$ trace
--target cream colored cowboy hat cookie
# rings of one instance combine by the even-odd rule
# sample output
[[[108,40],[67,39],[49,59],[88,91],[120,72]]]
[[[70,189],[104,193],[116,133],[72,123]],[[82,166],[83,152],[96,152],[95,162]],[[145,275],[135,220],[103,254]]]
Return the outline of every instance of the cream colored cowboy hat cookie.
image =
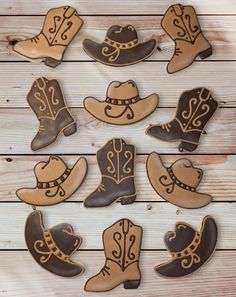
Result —
[[[110,124],[119,125],[126,125],[134,123],[139,121],[145,118],[151,114],[156,108],[158,104],[159,100],[158,95],[154,93],[144,98],[140,98],[138,89],[134,81],[128,80],[129,81],[123,82],[114,81],[110,83],[107,90],[106,101],[100,101],[95,98],[91,97],[85,98],[84,102],[84,106],[86,110],[96,118],[102,121]]]
[[[73,167],[74,168],[69,169],[63,160],[58,157],[53,155],[49,158],[48,162],[40,162],[35,166],[34,170],[37,181],[37,184],[35,188],[22,188],[17,190],[16,195],[23,201],[29,204],[39,206],[47,206],[56,204],[61,202],[69,198],[80,186],[84,180],[87,172],[87,162],[85,158],[79,158]]]
[[[210,195],[197,192],[197,187],[202,179],[203,173],[201,169],[194,167],[190,160],[186,159],[180,159],[175,162],[168,168],[165,167],[162,162],[160,157],[157,153],[153,152],[148,156],[146,164],[148,177],[151,184],[155,191],[164,199],[171,203],[184,208],[200,208],[210,203],[213,197]]]

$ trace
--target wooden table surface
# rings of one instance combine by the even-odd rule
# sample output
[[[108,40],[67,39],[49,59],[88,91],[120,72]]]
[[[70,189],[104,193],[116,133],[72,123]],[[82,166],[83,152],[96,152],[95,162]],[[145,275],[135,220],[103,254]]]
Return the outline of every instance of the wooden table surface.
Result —
[[[174,48],[173,43],[160,27],[160,21],[168,6],[176,2],[171,0],[118,0],[82,0],[78,1],[46,0],[37,1],[27,0],[0,0],[0,296],[35,297],[115,296],[176,297],[184,296],[211,297],[236,296],[236,115],[236,0],[230,0],[183,0],[182,4],[194,5],[198,13],[203,31],[214,47],[214,54],[205,61],[198,61],[184,71],[171,75],[166,74],[165,68]],[[42,269],[33,259],[27,250],[24,238],[24,226],[26,218],[33,208],[19,201],[15,195],[16,189],[23,186],[31,186],[35,184],[33,169],[34,165],[41,160],[46,160],[51,153],[62,155],[71,166],[79,155],[85,156],[89,163],[89,174],[83,186],[66,202],[56,206],[42,208],[47,227],[64,221],[72,224],[76,232],[83,237],[83,245],[73,258],[83,264],[86,270],[82,276],[71,279],[60,278]],[[190,157],[192,161],[205,171],[199,190],[213,194],[214,200],[209,206],[196,210],[182,209],[163,201],[154,191],[148,181],[145,169],[145,161],[148,154],[153,151],[159,152],[167,164],[181,157],[176,143],[168,144],[145,135],[145,129],[150,123],[165,122],[173,118],[178,98],[182,91],[203,85],[212,90],[214,96],[220,103],[220,107],[215,116],[207,127],[207,134],[202,137],[200,146]],[[144,228],[144,235],[140,262],[142,275],[142,281],[138,290],[124,290],[122,285],[107,293],[84,293],[83,287],[87,279],[99,271],[104,263],[104,255],[102,243],[102,231],[118,219],[126,216]],[[83,207],[83,200],[99,183],[100,175],[95,156],[96,151],[112,137],[122,137],[137,147],[136,181],[138,197],[134,204],[125,207],[117,203],[107,208],[87,209]],[[159,277],[153,272],[153,267],[171,257],[164,247],[163,236],[165,232],[172,229],[176,221],[186,221],[198,229],[202,217],[207,214],[214,216],[219,226],[219,237],[216,253],[209,263],[193,274],[183,278],[171,280]],[[65,55],[65,62],[55,69],[51,69],[41,64],[31,64],[12,54],[8,48],[9,40],[33,37],[40,31],[46,12],[51,8],[69,4],[76,8],[84,21],[83,27],[72,43]],[[59,79],[69,106],[77,120],[78,132],[68,138],[62,137],[53,145],[35,154],[30,150],[30,143],[38,127],[38,121],[26,102],[26,96],[34,80],[41,76]],[[83,100],[88,94],[104,100],[107,86],[111,80],[134,79],[139,86],[141,98],[156,91],[160,97],[160,106],[149,118],[130,126],[110,126],[95,119],[83,109]],[[133,24],[139,31],[141,39],[154,34],[158,35],[161,49],[146,61],[133,66],[118,68],[109,67],[93,61],[82,50],[82,40],[86,37],[102,40],[109,26],[116,24],[124,25],[129,23]]]

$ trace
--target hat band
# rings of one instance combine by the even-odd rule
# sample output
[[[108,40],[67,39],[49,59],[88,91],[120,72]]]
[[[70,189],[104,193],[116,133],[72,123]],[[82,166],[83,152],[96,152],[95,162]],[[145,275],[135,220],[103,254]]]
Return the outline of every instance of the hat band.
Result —
[[[169,172],[169,177],[171,178],[172,182],[166,182],[166,181],[168,177],[166,175],[162,175],[159,179],[160,183],[164,186],[166,187],[166,192],[169,194],[173,192],[176,185],[183,189],[188,191],[195,192],[196,190],[196,188],[190,186],[185,184],[179,180],[177,178],[174,174],[171,168],[167,168],[168,174]]]
[[[68,262],[69,260],[69,256],[65,255],[57,246],[54,241],[50,232],[50,230],[45,230],[44,228],[43,232],[44,240],[46,241],[40,240],[38,240],[34,242],[34,248],[37,253],[41,255],[40,260],[41,263],[47,263],[53,254],[54,255],[58,258],[64,262]],[[45,245],[45,241],[49,251],[42,251],[41,248],[43,248]]]
[[[128,99],[122,100],[124,99],[116,99],[108,97],[106,98],[106,102],[110,104],[122,106],[123,105],[127,105],[135,103],[139,101],[140,99],[140,97],[139,96],[135,96],[137,97],[133,97]]]
[[[128,49],[132,48],[136,46],[138,42],[138,39],[137,38],[133,40],[126,43],[120,43],[113,40],[107,37],[106,37],[104,41],[104,43],[105,43],[115,48],[120,49]]]
[[[47,182],[39,182],[37,183],[37,187],[40,189],[45,189],[50,188],[57,187],[67,179],[67,178],[70,174],[71,171],[68,167],[61,176],[55,180]]]
[[[194,263],[198,263],[202,260],[201,259],[199,255],[195,253],[195,251],[198,247],[201,241],[201,233],[197,232],[196,231],[195,236],[191,244],[181,252],[179,252],[171,253],[173,260],[181,259],[182,258],[186,258],[184,259],[182,259],[181,263],[182,268],[187,269],[189,269]],[[188,257],[190,257],[190,259],[185,259]]]

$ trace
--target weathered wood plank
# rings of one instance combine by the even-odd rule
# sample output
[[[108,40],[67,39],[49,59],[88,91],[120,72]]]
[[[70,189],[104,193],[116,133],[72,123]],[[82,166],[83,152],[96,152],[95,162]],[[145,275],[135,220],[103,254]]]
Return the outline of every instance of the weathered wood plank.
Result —
[[[157,35],[159,42],[159,46],[161,50],[152,55],[148,60],[169,60],[172,56],[174,49],[174,43],[167,35],[160,26],[161,16],[111,16],[107,17],[101,16],[83,16],[84,25],[66,52],[64,60],[92,60],[82,49],[82,42],[84,38],[90,38],[102,42],[109,27],[115,24],[125,25],[130,24],[134,25],[139,32],[140,40],[143,40],[153,35]],[[208,58],[208,60],[236,60],[236,16],[201,16],[199,19],[203,30],[206,36],[212,44],[214,48],[213,55]],[[1,25],[0,30],[0,60],[9,61],[22,61],[22,59],[11,52],[7,47],[10,40],[16,40],[29,38],[33,37],[41,31],[44,17],[40,16],[1,16],[0,21]]]
[[[212,259],[204,266],[196,272],[184,278],[174,279],[162,278],[156,275],[152,267],[169,259],[169,254],[166,252],[147,251],[149,252],[141,252],[140,265],[142,276],[142,282],[137,290],[124,290],[122,285],[109,292],[101,293],[88,293],[92,297],[100,297],[104,296],[117,297],[122,295],[131,296],[159,297],[169,296],[176,297],[182,296],[185,297],[191,296],[196,297],[220,297],[224,296],[233,297],[235,293],[236,287],[235,279],[236,277],[236,252],[232,251],[216,251]],[[41,268],[33,259],[27,251],[22,252],[0,252],[0,266],[1,288],[2,296],[13,297],[32,296],[39,297],[43,296],[47,297],[62,296],[72,297],[76,296],[81,297],[87,295],[83,290],[85,282],[92,276],[101,270],[104,264],[104,255],[102,251],[96,252],[79,251],[73,259],[81,263],[85,266],[85,271],[82,276],[73,278],[61,278],[50,273]]]
[[[0,91],[0,107],[28,107],[26,97],[35,79],[41,76],[45,76],[50,79],[55,78],[59,80],[69,107],[82,107],[85,96],[93,96],[103,101],[106,97],[106,91],[110,82],[116,80],[125,81],[133,78],[137,84],[142,98],[147,96],[155,92],[160,96],[159,107],[176,107],[177,102],[180,95],[183,91],[201,86],[205,86],[211,90],[216,100],[220,102],[221,106],[236,106],[236,91],[235,76],[236,62],[203,62],[195,63],[189,68],[173,75],[168,75],[165,69],[167,63],[163,62],[145,62],[124,68],[116,67],[110,67],[97,63],[70,62],[63,64],[56,69],[50,69],[42,64],[38,65],[31,63],[1,63],[0,80],[1,84]]]
[[[118,15],[121,14],[163,14],[170,5],[176,4],[176,0],[161,1],[163,0],[136,0],[135,2],[122,0],[118,1],[104,0],[95,1],[97,0],[72,0],[68,3],[77,9],[82,14],[107,14],[105,15],[114,14]],[[53,7],[57,7],[65,5],[65,1],[61,0],[39,1],[36,6],[31,0],[18,1],[16,0],[10,0],[8,1],[1,1],[0,8],[1,14],[44,14]],[[182,0],[180,4],[187,5],[194,5],[198,13],[203,14],[231,14],[236,12],[235,0],[228,0],[223,3],[219,0],[214,2],[214,6],[210,0]]]
[[[165,123],[172,119],[175,113],[175,109],[159,108],[152,115],[140,122],[129,126],[116,126],[106,124],[95,119],[86,111],[82,108],[78,109],[72,109],[73,114],[77,120],[78,126],[78,132],[68,137],[61,136],[53,145],[41,150],[37,153],[57,154],[80,153],[94,153],[110,139],[114,137],[122,137],[135,145],[139,154],[152,152],[178,154],[178,142],[169,143],[158,140],[145,134],[145,130],[150,124]],[[0,131],[1,139],[0,154],[22,154],[31,153],[30,144],[38,129],[38,121],[33,113],[30,109],[0,109]],[[199,153],[210,154],[214,153],[219,154],[230,154],[236,152],[236,108],[220,108],[206,128],[207,134],[202,136],[201,142],[195,153]]]
[[[236,156],[232,155],[197,155],[193,156],[187,156],[197,166],[198,166],[204,170],[204,175],[202,181],[197,189],[204,193],[210,193],[213,197],[213,201],[236,201],[236,169],[235,171]],[[47,160],[48,156],[2,156],[0,159],[0,201],[19,201],[14,192],[19,188],[24,187],[31,187],[35,186],[36,182],[33,169],[36,164],[41,161]],[[137,156],[136,161],[136,172],[135,179],[137,194],[137,201],[164,201],[152,188],[148,180],[145,163],[147,156]],[[85,156],[89,164],[89,171],[83,186],[67,201],[83,201],[95,188],[100,182],[100,173],[95,156]],[[164,155],[162,158],[166,165],[175,161],[181,156],[169,155]],[[63,159],[67,162],[69,166],[73,166],[79,156],[63,156]],[[182,155],[183,159],[186,156]]]
[[[236,249],[236,241],[235,234],[236,222],[235,217],[236,203],[213,203],[201,209],[191,210],[193,209],[181,209],[168,203],[137,203],[124,206],[116,203],[106,208],[85,208],[82,203],[63,203],[52,207],[40,208],[44,213],[46,226],[51,226],[58,223],[67,222],[72,225],[76,233],[80,234],[84,240],[81,249],[102,249],[102,239],[101,237],[103,230],[112,224],[117,220],[123,218],[130,218],[134,223],[139,224],[143,227],[144,234],[144,238],[142,246],[143,249],[164,249],[163,236],[168,230],[172,230],[176,221],[185,221],[199,229],[202,218],[206,215],[212,215],[217,221],[219,228],[219,238],[217,246],[218,249]],[[1,203],[0,212],[0,225],[5,227],[1,229],[1,234],[0,249],[13,249],[26,248],[24,237],[24,228],[25,220],[32,210],[31,206],[23,203]]]

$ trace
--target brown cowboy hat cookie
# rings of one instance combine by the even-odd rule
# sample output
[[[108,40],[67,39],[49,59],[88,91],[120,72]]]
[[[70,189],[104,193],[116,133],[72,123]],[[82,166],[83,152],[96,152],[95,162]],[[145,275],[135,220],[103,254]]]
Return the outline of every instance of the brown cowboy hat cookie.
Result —
[[[204,130],[209,121],[216,111],[218,107],[218,103],[213,97],[211,92],[207,88],[201,87],[183,92],[180,96],[176,112],[175,118],[171,121],[165,124],[159,125],[152,125],[147,129],[146,133],[156,138],[167,142],[180,141],[179,150],[184,151],[185,150],[191,152],[195,150],[198,147],[201,135],[204,133]]]
[[[217,241],[218,234],[216,222],[213,218],[209,216],[205,216],[202,222],[201,230],[199,231],[194,230],[191,226],[185,223],[181,222],[176,223],[174,231],[170,231],[165,234],[164,239],[165,244],[168,250],[171,254],[172,259],[168,262],[158,265],[154,269],[160,276],[169,277],[180,277],[185,276],[195,271],[201,267],[201,266],[209,261],[214,252]]]
[[[146,163],[146,167],[149,180],[151,184],[154,189],[162,198],[171,203],[180,207],[187,208],[200,208],[208,204],[212,201],[212,196],[207,194],[201,193],[197,191],[197,187],[201,181],[203,175],[203,171],[201,169],[194,167],[190,160],[185,158],[175,161],[171,166],[167,168],[164,166],[160,157],[157,153],[153,152],[148,157]]]
[[[112,66],[122,66],[131,65],[137,63],[146,59],[153,54],[157,47],[157,42],[156,38],[152,38],[142,43],[139,42],[138,35],[134,27],[131,25],[124,26],[112,25],[108,30],[105,38],[102,43],[98,43],[94,41],[86,38],[83,42],[83,48],[86,53],[91,57],[96,60],[104,64]]]
[[[45,18],[42,30],[38,35],[32,38],[26,40],[18,41],[13,45],[13,51],[24,58],[33,62],[39,62],[45,60],[45,65],[49,66],[54,68],[60,64],[63,59],[64,54],[67,48],[73,39],[80,29],[83,23],[76,10],[69,6],[62,6],[64,7],[54,8],[49,10]]]
[[[98,119],[102,121],[110,124],[121,125],[125,125],[134,123],[139,121],[145,118],[153,112],[156,108],[158,104],[158,94],[152,94],[144,98],[140,98],[138,89],[134,81],[129,80],[122,83],[123,82],[114,81],[108,86],[106,100],[104,101],[100,101],[95,98],[91,97],[85,98],[84,102],[84,106],[88,112]]]
[[[33,211],[27,219],[25,226],[25,240],[30,253],[38,264],[47,270],[57,275],[65,277],[71,277],[79,275],[83,273],[84,269],[81,265],[72,261],[71,257],[76,251],[82,243],[81,237],[74,235],[73,229],[71,225],[63,223],[55,226],[51,228],[45,228],[43,222],[43,217],[41,211]]]
[[[84,290],[88,292],[103,292],[108,291],[123,283],[125,289],[137,289],[141,280],[141,273],[139,267],[139,261],[141,246],[142,234],[142,230],[141,226],[136,225],[128,219],[122,218],[109,227],[103,232],[103,243],[106,260],[104,266],[98,274],[92,277],[86,282]]]
[[[202,59],[209,57],[212,53],[212,46],[202,33],[195,9],[191,6],[184,6],[180,4],[176,4],[169,7],[164,16],[161,22],[162,27],[175,43],[175,50],[173,55],[170,61],[167,66],[167,73],[173,73],[179,71],[191,65],[198,55]]]
[[[101,181],[97,188],[85,199],[84,204],[85,207],[100,207],[107,206],[116,201],[116,200],[120,200],[121,204],[130,204],[134,202],[136,198],[136,192],[134,180],[135,154],[135,149],[134,145],[126,143],[123,139],[119,138],[113,138],[106,143],[97,153],[97,159],[98,165],[100,169],[101,175]]]
[[[47,162],[40,162],[35,166],[34,171],[36,177],[37,183],[36,187],[32,188],[21,188],[16,191],[16,195],[23,201],[29,204],[39,206],[45,206],[54,205],[63,201],[69,198],[80,186],[83,182],[87,173],[87,162],[85,158],[79,158],[76,162],[72,168],[68,168],[65,162],[57,156],[52,155]]]
[[[39,121],[39,128],[37,133],[31,143],[31,149],[34,151],[44,148],[49,145],[55,142],[60,134],[62,133],[66,136],[69,136],[73,134],[77,131],[76,123],[69,109],[66,104],[59,82],[55,79],[49,80],[44,77],[40,77],[34,81],[30,91],[27,96],[27,100],[31,108],[35,114]]]

